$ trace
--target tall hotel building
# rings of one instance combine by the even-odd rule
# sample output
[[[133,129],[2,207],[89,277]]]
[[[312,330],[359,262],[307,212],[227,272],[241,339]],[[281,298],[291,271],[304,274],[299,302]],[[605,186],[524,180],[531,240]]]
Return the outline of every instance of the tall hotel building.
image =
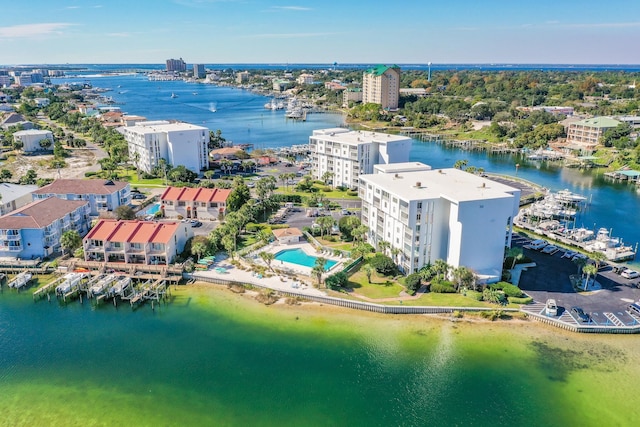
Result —
[[[360,176],[359,196],[362,200],[362,223],[369,227],[368,240],[375,248],[381,240],[388,242],[391,249],[396,248],[398,253],[394,260],[404,273],[412,273],[438,259],[444,260],[453,267],[466,266],[476,273],[480,282],[489,283],[499,281],[501,277],[504,250],[511,245],[512,220],[519,210],[520,190],[458,169],[431,170],[429,166],[414,162],[376,167],[376,173]]]
[[[363,95],[362,102],[379,104],[384,110],[393,110],[398,109],[400,81],[400,68],[396,65],[390,66],[379,65],[365,71],[363,75]]]
[[[408,161],[413,141],[407,137],[367,131],[352,131],[341,128],[330,129],[314,130],[309,139],[309,144],[312,157],[312,174],[315,179],[323,179],[323,175],[328,172],[331,174],[331,180],[334,187],[343,186],[356,189],[359,183],[358,179],[359,175],[373,173],[374,165],[395,163]]]
[[[186,64],[183,60],[182,58],[178,59],[167,59],[166,62],[166,71],[169,72],[185,72],[186,70]]]

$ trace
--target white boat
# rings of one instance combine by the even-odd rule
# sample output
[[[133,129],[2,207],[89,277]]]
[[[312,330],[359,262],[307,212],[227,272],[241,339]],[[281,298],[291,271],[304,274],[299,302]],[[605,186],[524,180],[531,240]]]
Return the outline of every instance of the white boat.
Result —
[[[101,278],[94,284],[89,288],[89,293],[94,296],[99,295],[104,292],[106,288],[116,281],[118,277],[113,274]]]
[[[110,296],[114,296],[119,295],[125,290],[128,288],[131,282],[131,278],[124,276],[126,277],[122,277],[109,289],[108,293]]]
[[[73,290],[78,287],[81,281],[85,277],[85,273],[69,273],[64,276],[64,281],[56,287],[56,293],[59,295],[63,295]]]
[[[33,275],[29,272],[23,272],[19,274],[18,274],[12,281],[7,284],[11,288],[19,289],[27,285],[30,281]]]
[[[176,98],[179,96],[174,93],[172,93],[171,96],[171,98]]]
[[[556,199],[563,202],[572,203],[580,203],[586,201],[587,199],[586,197],[579,194],[573,193],[567,189],[558,191],[555,195]]]

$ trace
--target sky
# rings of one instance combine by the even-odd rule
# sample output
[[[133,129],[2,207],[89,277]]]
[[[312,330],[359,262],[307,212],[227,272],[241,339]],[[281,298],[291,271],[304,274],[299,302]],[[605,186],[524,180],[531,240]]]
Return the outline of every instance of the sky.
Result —
[[[424,64],[428,62],[447,64],[465,63],[562,64],[640,64],[640,0],[611,0],[607,2],[588,0],[448,0],[315,0],[46,0],[4,1],[0,11],[0,65],[124,63],[161,64],[168,58],[182,58],[188,63],[224,64],[241,63],[344,63]]]

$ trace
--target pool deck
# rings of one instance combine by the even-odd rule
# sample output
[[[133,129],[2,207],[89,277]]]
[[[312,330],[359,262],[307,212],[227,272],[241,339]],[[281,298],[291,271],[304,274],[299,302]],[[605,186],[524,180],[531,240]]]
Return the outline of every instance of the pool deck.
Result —
[[[300,249],[310,256],[315,257],[323,257],[328,260],[334,261],[337,263],[329,269],[327,273],[332,274],[338,271],[344,260],[331,254],[321,253],[317,251],[311,244],[306,241],[302,241],[298,243],[286,244],[281,244],[274,242],[257,252],[265,251],[275,254],[281,251],[286,250],[291,250]],[[272,263],[272,268],[278,268],[287,270],[293,273],[300,274],[310,277],[312,268],[298,264],[274,259]],[[253,253],[252,256],[255,256],[254,261],[266,265],[262,260],[257,253]]]

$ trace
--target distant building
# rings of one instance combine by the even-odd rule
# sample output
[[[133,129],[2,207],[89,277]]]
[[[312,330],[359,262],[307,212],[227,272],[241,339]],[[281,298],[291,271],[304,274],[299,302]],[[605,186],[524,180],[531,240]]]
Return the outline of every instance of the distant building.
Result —
[[[7,130],[14,126],[21,126],[25,130],[34,129],[35,126],[32,122],[28,121],[19,113],[11,112],[5,116],[0,122],[0,126],[3,130]]]
[[[283,92],[288,89],[292,88],[294,85],[293,81],[283,79],[274,79],[272,83],[272,87],[274,91],[279,92]]]
[[[327,89],[334,91],[338,91],[348,89],[343,84],[337,81],[330,81],[324,83],[324,87]]]
[[[403,272],[411,273],[441,258],[454,268],[462,266],[468,267],[478,275],[481,282],[489,283],[499,281],[501,277],[504,249],[511,244],[512,221],[519,209],[520,190],[461,170],[447,169],[383,173],[360,176],[359,195],[362,200],[362,223],[369,227],[368,242],[375,247],[382,241],[390,243],[389,254],[394,249],[399,251],[397,256],[392,256]],[[415,162],[408,163],[408,169],[416,168]],[[396,170],[400,170],[404,167],[399,164]]]
[[[166,62],[166,71],[169,72],[185,72],[186,70],[186,64],[183,60],[182,58],[178,59],[167,59]]]
[[[199,79],[207,77],[206,76],[205,64],[194,64],[193,67],[193,75],[194,77]]]
[[[313,84],[314,80],[314,76],[311,74],[306,73],[302,73],[297,77],[296,82],[299,84]]]
[[[358,103],[362,102],[363,98],[363,93],[361,88],[347,88],[343,93],[343,107],[348,107],[351,102]]]
[[[12,82],[12,78],[10,76],[6,75],[0,75],[0,88],[3,87],[7,87],[11,86]]]
[[[209,128],[185,123],[172,123],[165,121],[140,122],[133,126],[125,127],[121,130],[128,144],[129,158],[134,160],[136,167],[142,171],[149,173],[159,164],[159,160],[163,159],[169,164],[173,166],[183,165],[188,169],[197,174],[208,168],[208,143],[210,139]]]
[[[33,202],[5,215],[0,218],[0,257],[11,257],[23,259],[43,258],[61,250],[60,239],[64,232],[74,230],[82,237],[87,231],[90,223],[89,206],[88,201],[69,201],[52,197]]]
[[[586,119],[570,123],[567,129],[567,136],[566,143],[572,148],[593,151],[599,143],[602,136],[606,130],[614,128],[621,124],[620,121],[607,117],[596,117],[594,118]]]
[[[43,140],[48,140],[50,144],[49,150],[53,147],[54,140],[52,131],[31,129],[27,130],[18,131],[13,134],[14,141],[19,141],[23,143],[22,151],[27,152],[36,152],[46,150],[39,144]]]
[[[166,265],[172,263],[176,256],[183,251],[186,241],[194,235],[189,223],[175,222],[167,222],[135,221],[102,219],[94,226],[83,240],[84,257],[86,261],[121,262],[129,264]]]
[[[343,186],[350,188],[357,188],[359,175],[374,173],[374,165],[408,162],[413,140],[407,137],[367,131],[352,131],[341,128],[333,129],[314,130],[309,139],[309,147],[312,158],[312,174],[315,179],[322,179],[323,175],[328,172],[332,174],[331,180],[334,187]]]
[[[175,218],[179,216],[186,218],[194,218],[214,220],[225,214],[227,200],[232,190],[230,189],[218,189],[178,187],[168,187],[161,196],[161,207],[165,216],[169,218]]]
[[[298,228],[294,227],[289,228],[275,229],[272,232],[279,244],[283,244],[298,243],[301,237],[303,237],[303,233]]]
[[[365,71],[363,75],[363,103],[372,103],[379,104],[384,110],[393,110],[398,109],[400,80],[400,68],[396,65],[390,66],[382,65],[378,65]]]
[[[238,153],[240,152],[244,153],[244,150],[236,147],[224,147],[217,149],[211,150],[209,153],[210,158],[215,161],[224,160],[222,159],[230,160],[234,160],[238,159]]]
[[[34,102],[35,102],[37,107],[42,108],[48,106],[50,103],[50,99],[48,98],[34,98]]]
[[[98,179],[58,179],[47,185],[36,190],[32,193],[34,201],[51,197],[55,197],[66,200],[77,200],[88,201],[90,208],[89,213],[94,216],[98,215],[102,212],[107,212],[114,211],[118,206],[130,204],[131,200],[130,185],[126,182]]]
[[[27,204],[32,202],[32,192],[38,189],[38,186],[34,185],[20,185],[8,183],[0,183],[0,216],[6,214],[24,206]]]
[[[250,73],[247,71],[244,71],[236,73],[236,83],[241,84],[248,82],[250,78]]]

